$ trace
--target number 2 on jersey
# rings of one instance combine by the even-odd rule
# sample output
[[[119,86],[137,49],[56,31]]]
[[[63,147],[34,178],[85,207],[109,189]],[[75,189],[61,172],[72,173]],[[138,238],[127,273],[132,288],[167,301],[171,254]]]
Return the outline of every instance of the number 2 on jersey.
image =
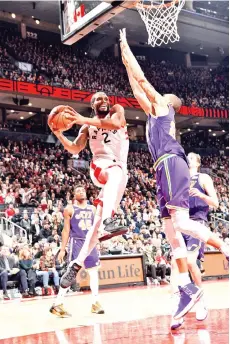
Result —
[[[110,134],[104,132],[104,133],[101,134],[104,136],[104,143],[108,143],[112,141],[108,139],[108,135]]]

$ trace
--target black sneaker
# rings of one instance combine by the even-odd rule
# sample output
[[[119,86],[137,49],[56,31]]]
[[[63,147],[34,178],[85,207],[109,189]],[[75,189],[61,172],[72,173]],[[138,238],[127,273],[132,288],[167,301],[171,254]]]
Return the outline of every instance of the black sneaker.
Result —
[[[67,288],[71,286],[74,282],[76,279],[76,278],[78,271],[82,268],[77,263],[73,263],[73,264],[68,266],[67,270],[62,277],[60,282],[60,286],[63,288]]]
[[[29,291],[24,291],[22,294],[22,298],[28,298],[33,297],[27,292]]]
[[[111,218],[107,218],[103,223],[105,226],[104,231],[108,233],[106,233],[101,237],[99,239],[100,242],[111,239],[112,237],[121,235],[125,234],[128,230],[128,228],[124,226],[121,226],[117,225],[117,220]]]

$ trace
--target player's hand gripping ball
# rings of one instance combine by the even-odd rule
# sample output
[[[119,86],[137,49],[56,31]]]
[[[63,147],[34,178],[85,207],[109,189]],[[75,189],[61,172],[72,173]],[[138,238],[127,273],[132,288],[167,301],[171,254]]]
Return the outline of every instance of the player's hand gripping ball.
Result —
[[[76,119],[76,117],[74,114],[74,110],[70,107],[61,105],[52,109],[52,110],[48,117],[48,124],[50,128],[53,132],[58,131],[65,131],[70,129],[74,123]],[[71,114],[65,112],[68,110],[73,110]]]

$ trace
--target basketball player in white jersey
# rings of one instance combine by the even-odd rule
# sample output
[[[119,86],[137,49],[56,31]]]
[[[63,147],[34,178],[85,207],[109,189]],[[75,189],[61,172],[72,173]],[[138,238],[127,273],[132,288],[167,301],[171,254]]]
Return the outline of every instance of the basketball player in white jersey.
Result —
[[[179,270],[178,285],[180,292],[180,301],[177,308],[173,314],[173,318],[177,320],[184,316],[195,304],[203,294],[202,289],[192,283],[188,273],[187,252],[185,244],[181,232],[195,237],[220,250],[228,259],[229,255],[229,248],[223,241],[218,238],[204,225],[189,218],[189,190],[190,182],[188,162],[182,147],[175,139],[175,115],[181,106],[181,102],[179,98],[172,94],[167,94],[163,96],[149,83],[144,74],[135,57],[131,51],[127,42],[125,29],[120,31],[121,49],[123,62],[126,68],[132,89],[135,97],[147,116],[147,124],[146,137],[150,152],[154,161],[154,167],[156,171],[158,201],[160,206],[164,229],[173,251],[174,257]]]
[[[61,287],[66,288],[72,284],[76,277],[77,273],[81,268],[86,258],[97,244],[98,238],[98,232],[102,233],[104,229],[107,233],[99,239],[100,241],[109,239],[114,236],[124,234],[128,229],[122,226],[118,227],[112,217],[118,206],[122,198],[128,181],[127,166],[127,160],[129,148],[129,141],[124,113],[124,109],[121,105],[117,104],[110,108],[109,97],[103,92],[98,92],[92,96],[91,104],[94,114],[94,118],[87,118],[82,116],[69,107],[60,106],[53,109],[51,113],[58,113],[63,112],[68,118],[73,120],[73,124],[77,118],[77,124],[82,125],[78,136],[74,142],[69,141],[61,132],[52,130],[52,123],[48,123],[51,129],[60,141],[66,150],[73,154],[77,154],[85,148],[88,140],[93,157],[90,166],[90,173],[93,183],[102,190],[101,191],[96,201],[97,209],[92,228],[87,234],[85,242],[77,258],[71,262],[66,273],[63,276],[60,283]]]
[[[206,224],[208,221],[208,217],[209,207],[217,208],[219,204],[215,188],[214,187],[213,182],[210,176],[204,173],[199,173],[201,162],[201,158],[198,154],[191,152],[188,156],[189,167],[191,180],[190,185],[189,210],[190,217],[194,220]],[[201,272],[197,264],[197,259],[204,259],[204,243],[198,239],[191,236],[182,234],[187,248],[187,258],[189,271],[195,284],[201,288],[202,286],[202,279]],[[196,319],[200,321],[205,320],[208,314],[207,306],[206,306],[203,295],[196,306]],[[176,281],[178,274],[178,270],[174,261],[172,259],[171,276],[170,282],[173,290],[175,303],[177,302],[177,297],[178,289]],[[171,324],[171,329],[179,328],[183,322],[183,318],[177,320],[172,319]]]

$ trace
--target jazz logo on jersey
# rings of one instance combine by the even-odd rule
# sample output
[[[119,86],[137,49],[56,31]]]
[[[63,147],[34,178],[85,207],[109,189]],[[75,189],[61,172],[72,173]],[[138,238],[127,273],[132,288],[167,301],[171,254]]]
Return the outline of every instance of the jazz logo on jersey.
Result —
[[[83,211],[79,212],[79,213],[75,215],[75,217],[77,220],[82,219],[91,219],[92,217],[92,212],[90,211]]]

